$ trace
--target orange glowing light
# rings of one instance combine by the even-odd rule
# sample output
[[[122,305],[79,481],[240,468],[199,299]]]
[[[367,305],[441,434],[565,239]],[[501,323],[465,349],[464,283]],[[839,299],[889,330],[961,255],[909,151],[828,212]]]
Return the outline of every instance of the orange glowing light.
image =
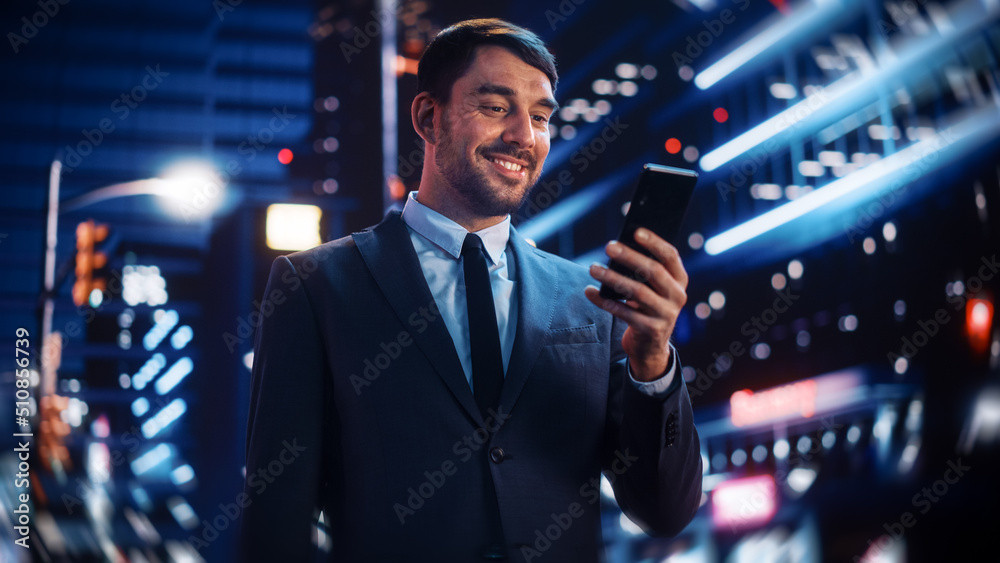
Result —
[[[681,148],[681,143],[678,139],[674,138],[669,138],[665,143],[665,148],[668,153],[672,154],[676,154],[680,152]]]
[[[395,66],[396,75],[401,76],[404,74],[408,74],[417,75],[419,60],[408,58],[397,54]]]
[[[391,198],[394,200],[402,200],[406,194],[406,186],[400,177],[393,174],[388,177],[388,184]]]

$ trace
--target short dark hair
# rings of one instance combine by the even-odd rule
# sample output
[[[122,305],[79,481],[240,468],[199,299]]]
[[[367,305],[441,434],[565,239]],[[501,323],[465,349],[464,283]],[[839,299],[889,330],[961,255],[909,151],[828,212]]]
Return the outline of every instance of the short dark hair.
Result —
[[[427,47],[420,58],[418,69],[418,92],[427,92],[434,98],[442,103],[448,103],[453,85],[468,70],[474,59],[476,48],[483,45],[494,45],[506,48],[528,64],[542,71],[549,79],[554,93],[558,80],[555,59],[538,36],[526,29],[496,18],[464,20],[441,31]]]

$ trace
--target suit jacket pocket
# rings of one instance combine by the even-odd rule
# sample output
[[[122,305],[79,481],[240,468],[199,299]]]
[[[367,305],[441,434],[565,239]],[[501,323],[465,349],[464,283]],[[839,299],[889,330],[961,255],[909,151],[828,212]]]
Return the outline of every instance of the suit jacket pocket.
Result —
[[[582,440],[596,440],[604,424],[604,408],[608,382],[607,343],[602,343],[597,324],[557,328],[549,331],[521,400],[529,399],[535,404],[534,411],[548,413],[545,424],[551,444],[562,444]]]
[[[591,324],[575,327],[559,328],[549,331],[547,339],[545,343],[546,346],[563,345],[570,345],[596,343],[600,342],[596,324]]]

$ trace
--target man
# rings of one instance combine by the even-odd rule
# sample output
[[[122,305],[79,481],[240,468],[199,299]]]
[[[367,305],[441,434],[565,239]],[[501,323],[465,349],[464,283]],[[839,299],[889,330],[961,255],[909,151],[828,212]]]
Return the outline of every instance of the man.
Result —
[[[426,148],[420,187],[400,213],[391,213],[373,229],[275,260],[265,297],[274,304],[257,333],[248,434],[246,505],[242,523],[243,559],[259,561],[312,561],[314,520],[321,510],[334,561],[427,562],[517,561],[597,562],[601,548],[599,476],[602,471],[613,483],[617,500],[632,519],[652,534],[675,535],[691,520],[701,501],[701,457],[689,400],[669,338],[685,298],[687,276],[674,248],[646,230],[642,242],[657,259],[610,242],[607,254],[647,276],[646,286],[594,265],[592,278],[618,286],[631,299],[621,302],[602,299],[583,268],[529,246],[510,225],[510,214],[517,210],[540,175],[549,147],[548,120],[556,108],[554,59],[535,34],[494,19],[465,21],[445,30],[427,47],[419,65],[419,92],[412,104],[412,121]]]

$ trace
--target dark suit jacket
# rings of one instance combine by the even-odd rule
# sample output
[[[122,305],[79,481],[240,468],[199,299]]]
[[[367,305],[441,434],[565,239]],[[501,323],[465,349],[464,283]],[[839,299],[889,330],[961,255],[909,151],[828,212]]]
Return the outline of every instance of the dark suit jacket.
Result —
[[[257,332],[248,428],[246,500],[241,529],[244,561],[313,561],[313,518],[321,508],[332,540],[332,561],[479,562],[496,538],[490,535],[491,517],[498,512],[506,545],[498,548],[509,561],[596,562],[601,548],[599,486],[601,470],[613,481],[617,500],[631,518],[654,535],[675,535],[693,518],[701,498],[701,456],[689,398],[678,369],[672,390],[664,399],[642,395],[626,378],[625,357],[619,343],[626,325],[587,301],[582,289],[591,281],[585,268],[532,247],[512,229],[510,241],[519,299],[516,335],[497,413],[480,414],[444,322],[440,319],[400,214],[391,212],[377,227],[274,261]]]

